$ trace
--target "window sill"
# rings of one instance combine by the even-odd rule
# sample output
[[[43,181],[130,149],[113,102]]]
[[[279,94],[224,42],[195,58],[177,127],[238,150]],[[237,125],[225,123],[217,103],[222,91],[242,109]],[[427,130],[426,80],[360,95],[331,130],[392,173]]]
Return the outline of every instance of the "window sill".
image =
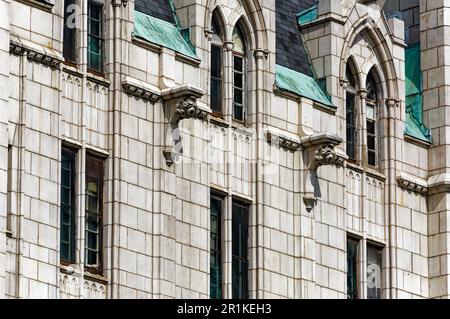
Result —
[[[71,264],[61,261],[59,266],[60,272],[68,275],[72,275],[74,274],[79,275],[81,274],[80,270],[74,267]]]
[[[245,131],[249,128],[248,127],[244,121],[240,121],[240,120],[233,119],[232,122],[232,127],[236,129]]]
[[[223,119],[223,115],[218,113],[212,113],[210,119],[210,121],[214,123],[223,126],[228,127],[231,125],[228,122]]]
[[[44,3],[41,2],[36,0],[17,0],[17,1],[31,6],[42,10],[47,12],[51,13],[54,6],[54,4]]]
[[[95,82],[106,87],[109,87],[111,83],[107,78],[106,80],[106,75],[104,74],[91,69],[88,69],[87,72],[87,79],[91,81]]]
[[[105,277],[102,275],[92,273],[87,270],[85,270],[84,277],[84,279],[90,280],[101,284],[107,285],[109,282],[109,280]]]

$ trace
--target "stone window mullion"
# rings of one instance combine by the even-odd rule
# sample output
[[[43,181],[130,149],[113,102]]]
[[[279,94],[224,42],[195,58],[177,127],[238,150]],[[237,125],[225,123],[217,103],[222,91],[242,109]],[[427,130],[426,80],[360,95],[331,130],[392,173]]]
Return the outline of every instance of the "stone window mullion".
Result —
[[[359,159],[363,165],[367,162],[367,113],[366,109],[367,105],[367,90],[359,90],[358,92],[360,99],[358,114],[359,123],[357,124],[359,128],[358,133],[358,139],[359,143],[358,146],[360,155]]]

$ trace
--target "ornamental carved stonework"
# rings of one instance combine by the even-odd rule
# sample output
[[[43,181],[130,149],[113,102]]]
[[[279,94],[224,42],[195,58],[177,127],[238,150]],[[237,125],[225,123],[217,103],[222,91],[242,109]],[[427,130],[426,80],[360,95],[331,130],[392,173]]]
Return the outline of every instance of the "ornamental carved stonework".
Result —
[[[342,166],[345,160],[343,157],[338,155],[336,151],[335,146],[334,144],[326,144],[319,147],[316,152],[314,159],[318,167],[320,166],[331,165],[335,165]]]
[[[197,98],[194,96],[185,96],[177,103],[176,108],[176,121],[180,121],[184,119],[203,119],[207,117],[208,113],[204,110],[200,109],[197,103]]]
[[[21,44],[15,42],[11,42],[10,45],[10,52],[15,55],[27,54],[26,55],[28,59],[28,60],[48,66],[55,69],[59,68],[60,64],[62,61],[56,57],[39,52],[34,51],[25,47]]]
[[[396,178],[400,187],[407,190],[408,191],[423,195],[427,194],[428,190],[427,186],[420,183],[411,179],[400,176]]]
[[[130,95],[135,96],[146,101],[153,103],[157,102],[160,97],[159,95],[155,94],[155,93],[137,86],[130,83],[123,83],[123,88],[124,92]]]

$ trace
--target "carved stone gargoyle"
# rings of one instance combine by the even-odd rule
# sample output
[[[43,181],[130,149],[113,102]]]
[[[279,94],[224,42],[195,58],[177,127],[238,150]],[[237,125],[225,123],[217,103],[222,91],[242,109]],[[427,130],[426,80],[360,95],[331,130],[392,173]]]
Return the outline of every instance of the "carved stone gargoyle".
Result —
[[[184,85],[162,90],[162,98],[165,103],[165,110],[167,122],[165,124],[165,146],[163,152],[167,165],[171,167],[183,152],[183,150],[179,128],[180,121],[187,119],[194,119],[205,120],[212,111],[208,108],[202,106],[196,101],[205,94],[201,89],[188,85]]]
[[[304,173],[304,184],[305,194],[303,199],[306,206],[307,211],[311,212],[317,202],[317,198],[315,189],[315,185],[317,185],[317,171],[319,167],[330,165],[343,166],[348,157],[344,152],[336,147],[338,145],[342,143],[342,139],[338,136],[326,133],[320,133],[307,136],[301,139],[301,144],[305,152],[305,161],[307,164],[307,168]]]

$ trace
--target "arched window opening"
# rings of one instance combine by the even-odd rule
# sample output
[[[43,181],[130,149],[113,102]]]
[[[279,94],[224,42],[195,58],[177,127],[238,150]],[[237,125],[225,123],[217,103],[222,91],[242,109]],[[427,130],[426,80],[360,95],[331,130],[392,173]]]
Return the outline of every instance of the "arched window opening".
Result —
[[[240,26],[236,25],[233,32],[233,101],[233,119],[240,121],[245,121],[246,107],[246,51],[245,42],[242,30]]]
[[[355,77],[352,71],[349,66],[347,66],[346,73],[347,80],[348,82],[346,94],[346,152],[350,160],[356,161],[357,132],[356,125],[356,106],[355,108],[356,84]]]
[[[370,73],[366,82],[367,97],[366,102],[366,115],[367,137],[367,161],[369,165],[373,166],[377,166],[377,149],[378,145],[377,140],[377,104],[378,96],[376,88],[376,83],[373,77]]]
[[[211,29],[212,33],[211,50],[211,55],[210,90],[210,104],[211,110],[215,113],[223,113],[222,109],[223,73],[223,38],[219,23],[217,17],[213,14]]]

